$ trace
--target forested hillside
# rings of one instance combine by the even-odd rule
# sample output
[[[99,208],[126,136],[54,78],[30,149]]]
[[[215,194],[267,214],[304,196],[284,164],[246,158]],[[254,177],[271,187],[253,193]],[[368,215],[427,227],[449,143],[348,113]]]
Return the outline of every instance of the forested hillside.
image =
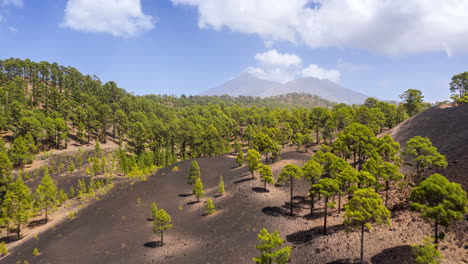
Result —
[[[155,95],[135,96],[118,87],[114,81],[102,83],[97,76],[84,75],[72,67],[61,66],[56,63],[41,62],[37,63],[27,60],[10,59],[0,62],[0,95],[1,111],[0,128],[6,135],[11,144],[9,156],[14,165],[20,167],[32,160],[32,155],[44,150],[66,148],[71,138],[84,145],[97,138],[103,144],[109,139],[125,143],[134,154],[139,155],[146,151],[153,153],[156,166],[164,166],[177,160],[189,157],[211,156],[231,151],[230,144],[243,139],[250,140],[254,136],[254,132],[262,130],[272,141],[282,144],[289,141],[295,136],[297,142],[306,144],[313,141],[306,137],[303,142],[297,138],[297,134],[306,135],[308,131],[314,130],[316,135],[321,135],[328,141],[333,140],[333,133],[341,130],[353,121],[371,126],[376,133],[386,127],[392,127],[407,118],[403,106],[397,107],[388,103],[371,100],[363,106],[336,105],[332,108],[320,107],[310,109],[301,107],[290,108],[300,95],[292,95],[268,99],[245,97],[236,98],[226,97],[177,97]],[[327,106],[332,106],[327,101],[316,100]]]
[[[32,62],[28,60],[9,59],[0,62],[0,177],[1,230],[7,233],[3,240],[11,241],[10,231],[16,231],[15,239],[21,241],[21,231],[28,226],[28,235],[34,234],[35,223],[48,226],[48,215],[61,207],[54,219],[75,218],[76,213],[94,199],[98,200],[112,190],[115,182],[124,183],[145,180],[159,169],[187,159],[216,156],[228,153],[237,154],[236,163],[243,169],[234,173],[235,167],[224,168],[226,162],[217,163],[220,175],[212,175],[209,182],[211,187],[218,176],[230,175],[228,187],[250,180],[255,180],[255,174],[259,173],[263,188],[251,187],[254,192],[267,193],[267,184],[276,183],[277,187],[289,184],[291,188],[287,214],[294,215],[293,187],[296,180],[301,182],[299,191],[309,193],[303,198],[310,206],[310,218],[317,209],[314,204],[321,204],[325,212],[323,233],[326,234],[327,208],[335,208],[335,196],[338,196],[338,213],[346,200],[352,207],[352,195],[373,196],[380,203],[385,201],[385,220],[388,216],[386,211],[408,203],[409,188],[423,180],[430,166],[443,168],[447,166],[445,158],[424,138],[415,137],[407,142],[404,150],[390,137],[376,137],[382,131],[393,127],[428,107],[419,90],[410,89],[401,95],[403,103],[398,106],[371,98],[366,99],[363,105],[334,104],[318,97],[306,94],[292,94],[268,98],[216,96],[173,96],[157,95],[135,96],[118,87],[114,82],[102,83],[97,76],[83,75],[76,69],[46,62]],[[200,168],[194,160],[187,179],[194,186],[193,193],[199,202],[204,196],[204,188],[200,176]],[[403,162],[415,168],[417,174],[400,175],[399,169]],[[285,152],[290,157],[302,153],[299,159],[290,164],[277,162]],[[345,225],[364,228],[364,222],[346,215]],[[423,160],[418,150],[423,144],[423,151],[430,151],[427,160]],[[161,173],[184,174],[176,166]],[[207,214],[213,214],[215,207],[211,199],[207,204]],[[234,180],[243,171],[249,172],[248,179]],[[393,196],[397,186],[403,197],[397,201]],[[224,183],[221,176],[218,191],[224,195]],[[156,228],[164,228],[165,224],[153,220]],[[160,218],[170,222],[170,217],[161,212]],[[265,215],[277,214],[266,207]],[[171,187],[171,196],[181,190]],[[164,229],[152,229],[161,236]],[[103,150],[100,144],[114,147]],[[372,189],[385,196],[382,200]],[[251,189],[238,189],[242,194]],[[143,202],[136,197],[137,207]],[[0,255],[5,246],[0,242]],[[309,157],[309,148],[316,153]],[[228,160],[225,154],[218,160]],[[188,162],[178,164],[186,168]],[[174,179],[179,187],[181,179]],[[107,200],[111,209],[115,204]],[[291,146],[297,150],[291,153]],[[274,199],[282,199],[279,194]],[[126,199],[126,207],[131,206]]]

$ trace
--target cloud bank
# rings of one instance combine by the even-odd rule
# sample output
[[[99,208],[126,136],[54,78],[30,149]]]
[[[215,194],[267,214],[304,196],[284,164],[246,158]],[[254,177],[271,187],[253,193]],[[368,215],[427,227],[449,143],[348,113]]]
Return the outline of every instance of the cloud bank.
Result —
[[[216,30],[220,30],[225,27],[237,32],[260,35],[267,43],[280,40],[296,43],[301,42],[313,48],[335,47],[342,49],[356,49],[389,56],[396,56],[416,54],[431,52],[445,52],[448,56],[457,53],[468,53],[468,17],[465,12],[468,8],[468,0],[436,0],[432,1],[422,0],[268,0],[171,0],[174,5],[187,5],[197,8],[199,15],[198,24],[200,28],[212,28]]]
[[[327,79],[336,82],[340,82],[340,71],[333,69],[327,70],[315,64],[311,64],[304,68],[302,65],[302,59],[298,56],[294,54],[281,53],[274,49],[262,53],[258,53],[254,56],[259,66],[249,66],[246,71],[261,79],[271,80],[282,83],[301,77],[313,77],[321,79]]]
[[[80,31],[89,32],[107,33],[114,36],[125,37],[131,37],[154,28],[154,18],[143,13],[140,0],[68,0],[65,10],[65,17],[62,26]]]

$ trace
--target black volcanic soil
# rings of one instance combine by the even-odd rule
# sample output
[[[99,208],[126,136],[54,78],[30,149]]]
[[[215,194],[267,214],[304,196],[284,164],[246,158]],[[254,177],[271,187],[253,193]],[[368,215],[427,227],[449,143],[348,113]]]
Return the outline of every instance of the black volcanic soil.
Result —
[[[426,174],[440,173],[452,180],[461,184],[465,190],[468,190],[468,110],[468,104],[464,104],[456,107],[442,108],[434,107],[423,112],[402,123],[383,134],[389,134],[404,147],[407,141],[414,136],[428,137],[439,152],[445,155],[449,164],[447,169],[441,169],[429,171]]]
[[[204,198],[213,198],[217,211],[214,215],[204,216],[204,202],[194,203],[195,199],[191,194],[192,187],[184,182],[192,160],[183,161],[160,171],[145,182],[139,182],[132,185],[121,183],[104,198],[83,209],[76,218],[59,225],[26,242],[1,261],[5,263],[23,263],[24,259],[31,263],[97,263],[252,263],[252,257],[259,255],[255,247],[257,234],[261,228],[276,229],[293,249],[290,263],[350,263],[359,256],[359,234],[355,232],[346,233],[341,218],[334,209],[329,219],[329,236],[321,235],[323,211],[323,202],[318,202],[313,220],[309,216],[310,209],[306,195],[309,184],[304,181],[297,184],[294,202],[296,217],[288,216],[289,200],[289,186],[269,187],[270,192],[264,193],[258,188],[263,186],[259,180],[251,180],[246,167],[235,168],[234,156],[224,155],[218,157],[198,159],[206,193]],[[424,235],[430,235],[432,230],[430,225],[422,221],[416,214],[403,209],[394,213],[393,227],[377,227],[366,233],[366,259],[373,263],[414,263],[409,245],[420,242]],[[466,243],[468,231],[465,224],[456,229],[450,229],[441,247],[445,256],[445,263],[466,263],[468,259],[463,248]],[[172,217],[174,228],[165,233],[165,244],[162,248],[158,246],[159,236],[152,234],[152,223],[148,219],[152,201],[157,201],[158,206],[167,210]],[[310,158],[310,154],[295,152],[283,153],[283,159],[272,166],[275,177],[286,163],[294,163],[301,165]],[[227,194],[222,197],[215,197],[219,175],[224,176]],[[33,257],[32,252],[36,246],[41,254]],[[178,171],[173,170],[174,165],[178,167]],[[136,204],[139,197],[142,204]]]

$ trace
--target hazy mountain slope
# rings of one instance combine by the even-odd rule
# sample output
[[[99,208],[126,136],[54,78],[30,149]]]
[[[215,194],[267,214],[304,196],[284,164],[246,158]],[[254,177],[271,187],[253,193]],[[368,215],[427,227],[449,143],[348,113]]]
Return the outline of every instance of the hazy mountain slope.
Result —
[[[302,78],[288,82],[280,86],[274,87],[263,91],[259,96],[264,97],[274,96],[282,94],[293,93],[307,93],[317,95],[321,97],[330,101],[347,103],[348,104],[359,104],[363,103],[368,96],[353,91],[328,80],[323,79],[319,79],[311,77],[305,77],[307,78]]]
[[[199,95],[220,95],[241,96],[239,95],[248,96],[258,96],[262,92],[273,87],[280,85],[280,83],[260,79],[248,73],[245,72],[231,80],[221,85],[203,92]]]
[[[295,93],[297,94],[301,94],[305,93],[318,96],[324,99],[335,102],[351,104],[361,104],[368,96],[348,89],[328,80],[324,80],[311,77],[297,79],[283,84],[260,79],[248,73],[242,73],[237,77],[217,87],[213,88],[201,93],[200,95],[218,95],[243,96],[268,97]]]

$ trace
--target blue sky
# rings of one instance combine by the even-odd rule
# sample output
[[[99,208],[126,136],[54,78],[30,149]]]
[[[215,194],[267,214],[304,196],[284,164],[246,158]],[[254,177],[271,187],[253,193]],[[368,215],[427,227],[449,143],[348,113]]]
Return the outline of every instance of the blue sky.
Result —
[[[449,98],[448,86],[452,75],[468,70],[468,20],[464,14],[468,11],[467,0],[453,0],[435,4],[420,0],[394,0],[382,6],[382,1],[345,0],[339,1],[279,0],[274,2],[263,0],[62,0],[52,1],[0,0],[0,59],[14,57],[39,61],[48,61],[74,67],[86,74],[97,75],[104,82],[113,80],[121,87],[136,94],[197,94],[224,82],[246,70],[262,78],[283,82],[306,76],[330,79],[347,88],[384,99],[398,99],[398,95],[410,88],[422,90],[427,101],[441,101]]]

